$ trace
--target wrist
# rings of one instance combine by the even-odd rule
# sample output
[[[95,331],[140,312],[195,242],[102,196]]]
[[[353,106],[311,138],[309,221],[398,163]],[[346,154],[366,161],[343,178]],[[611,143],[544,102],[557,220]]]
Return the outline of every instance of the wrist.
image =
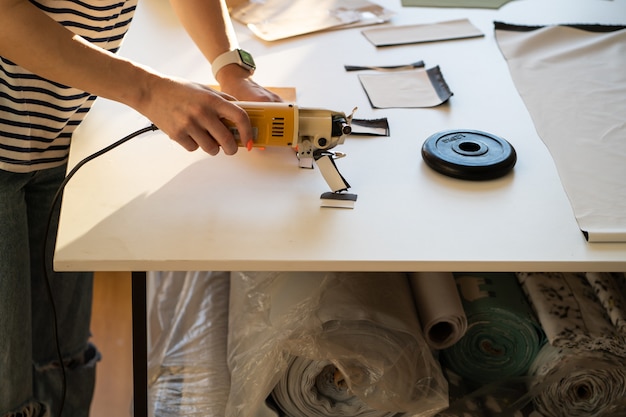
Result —
[[[252,76],[251,72],[235,64],[230,64],[223,67],[215,76],[216,80],[223,90],[226,87],[235,85],[239,83],[244,80],[248,79]]]

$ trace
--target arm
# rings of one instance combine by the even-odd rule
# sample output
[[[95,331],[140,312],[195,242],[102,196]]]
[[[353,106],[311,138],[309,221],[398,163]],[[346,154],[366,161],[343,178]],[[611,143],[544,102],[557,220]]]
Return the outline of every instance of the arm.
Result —
[[[53,20],[27,0],[0,0],[0,55],[47,79],[126,104],[143,114],[168,135],[189,150],[200,148],[215,156],[221,146],[226,154],[234,154],[238,148],[232,134],[220,119],[227,119],[233,122],[243,137],[253,138],[250,123],[244,110],[227,100],[227,96],[195,83],[165,76],[93,45],[76,35]]]
[[[204,56],[211,62],[224,52],[237,48],[238,44],[226,4],[224,0],[169,0],[179,19]],[[226,66],[219,71],[216,77],[223,91],[239,100],[256,101],[282,101],[277,95],[265,89],[252,80],[250,73],[236,64]]]

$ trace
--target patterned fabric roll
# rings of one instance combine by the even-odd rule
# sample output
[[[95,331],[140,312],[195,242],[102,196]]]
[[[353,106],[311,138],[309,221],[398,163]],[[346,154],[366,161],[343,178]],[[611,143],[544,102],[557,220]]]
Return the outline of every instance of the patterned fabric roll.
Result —
[[[518,278],[534,309],[550,343],[556,347],[592,351],[602,350],[626,358],[626,333],[620,333],[613,323],[589,282],[586,273],[566,273],[554,272],[552,273],[517,273]],[[612,296],[604,294],[607,304],[612,304],[611,300],[616,300],[621,296],[619,292]],[[595,279],[597,286],[603,285]],[[603,288],[609,289],[610,285]],[[620,323],[618,318],[615,323]]]
[[[626,277],[624,273],[605,273],[587,272],[585,276],[608,315],[617,332],[626,335]]]
[[[543,333],[514,274],[510,273],[456,273],[455,278],[468,320],[468,328],[464,337],[453,346],[441,352],[442,363],[463,378],[473,383],[484,384],[526,374],[531,364],[545,340]]]
[[[618,274],[578,273],[517,273],[518,278],[546,333],[549,343],[543,348],[529,372],[533,379],[529,389],[536,407],[543,415],[551,417],[582,417],[609,416],[626,415],[626,335],[619,328],[623,328],[623,282]]]

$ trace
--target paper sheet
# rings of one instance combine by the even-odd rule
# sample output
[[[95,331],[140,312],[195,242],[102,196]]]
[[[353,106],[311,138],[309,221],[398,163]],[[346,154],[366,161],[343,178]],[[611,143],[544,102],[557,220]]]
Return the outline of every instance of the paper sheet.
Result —
[[[496,37],[499,47],[507,61],[514,82],[529,111],[539,135],[550,151],[580,228],[590,242],[626,242],[626,70],[626,29],[607,31],[610,27],[592,27],[578,28],[563,26],[553,26],[538,28],[526,28],[503,24],[496,24]]]

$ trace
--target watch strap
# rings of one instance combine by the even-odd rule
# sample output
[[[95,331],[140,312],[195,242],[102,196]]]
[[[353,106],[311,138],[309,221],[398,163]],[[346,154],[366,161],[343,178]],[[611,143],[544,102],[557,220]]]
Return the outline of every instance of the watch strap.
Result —
[[[211,65],[212,71],[215,78],[218,72],[225,66],[231,64],[236,64],[246,69],[252,74],[256,68],[253,60],[251,55],[247,52],[240,49],[234,49],[236,50],[231,50],[220,55],[215,59]],[[242,53],[247,59],[242,59]]]

